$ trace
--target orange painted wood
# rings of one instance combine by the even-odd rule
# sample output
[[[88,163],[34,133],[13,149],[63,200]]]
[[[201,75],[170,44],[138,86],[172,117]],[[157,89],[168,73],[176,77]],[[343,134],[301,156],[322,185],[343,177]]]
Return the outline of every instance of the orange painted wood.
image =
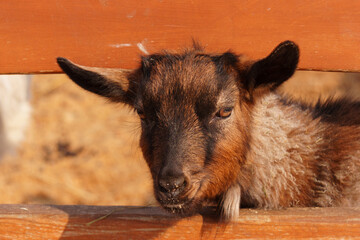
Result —
[[[147,52],[151,53],[164,49],[177,49],[191,45],[191,38],[197,39],[211,51],[221,52],[231,48],[238,53],[245,53],[254,58],[264,57],[280,42],[288,39],[297,42],[301,49],[300,69],[360,71],[360,1],[330,0],[290,0],[284,1],[264,0],[260,1],[248,0],[241,1],[235,0],[142,0],[138,1],[118,0],[92,0],[84,1],[62,0],[39,0],[35,1],[19,0],[0,1],[0,73],[25,73],[56,72],[60,71],[55,62],[55,57],[62,56],[84,65],[108,67],[133,68],[138,65],[138,56]]]
[[[13,240],[22,239],[122,239],[189,239],[193,240],[200,239],[308,239],[360,239],[360,208],[312,208],[280,210],[273,211],[242,209],[239,218],[236,222],[225,224],[216,222],[210,209],[205,215],[186,218],[179,218],[171,216],[158,208],[142,207],[94,206],[28,205],[0,205],[0,239],[9,239]]]

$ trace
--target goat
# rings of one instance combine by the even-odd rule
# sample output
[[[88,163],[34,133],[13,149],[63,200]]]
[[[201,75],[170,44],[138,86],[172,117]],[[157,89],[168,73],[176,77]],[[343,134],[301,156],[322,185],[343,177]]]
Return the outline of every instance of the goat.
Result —
[[[31,112],[30,97],[30,90],[31,76],[21,75],[2,75],[0,78],[0,159],[7,153],[14,152],[16,148],[21,142],[24,139],[25,131],[30,121]]]
[[[135,109],[140,117],[142,130],[140,144],[143,154],[152,174],[155,196],[162,207],[173,213],[186,216],[199,212],[202,206],[209,202],[215,202],[223,219],[232,220],[238,217],[240,207],[249,207],[271,209],[291,207],[325,206],[360,206],[360,102],[343,99],[308,105],[290,99],[278,93],[277,88],[294,74],[299,60],[299,48],[294,42],[286,41],[280,44],[266,57],[258,61],[247,60],[242,56],[229,51],[222,54],[207,54],[198,46],[180,53],[165,52],[142,57],[140,68],[133,71],[128,71],[80,66],[64,58],[57,58],[58,64],[75,83],[85,89],[114,101],[124,103]]]

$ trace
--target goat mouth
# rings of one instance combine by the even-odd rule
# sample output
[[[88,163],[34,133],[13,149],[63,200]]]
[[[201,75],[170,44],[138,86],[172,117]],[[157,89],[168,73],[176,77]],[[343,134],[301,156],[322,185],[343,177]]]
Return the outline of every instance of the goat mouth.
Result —
[[[195,203],[197,202],[192,200],[188,200],[184,202],[174,202],[162,203],[160,202],[162,207],[167,211],[173,214],[179,215],[184,217],[193,215],[194,214],[197,212],[199,206]]]
[[[199,202],[195,196],[198,190],[198,189],[193,188],[195,189],[193,189],[182,194],[182,196],[178,197],[169,197],[158,191],[156,192],[157,194],[155,195],[162,208],[171,213],[183,216],[190,216],[192,215],[198,210],[199,206]]]
[[[168,211],[172,213],[181,213],[184,207],[185,203],[182,203],[178,204],[166,204],[162,205],[163,207],[164,208]]]
[[[176,204],[164,204],[163,206],[167,208],[180,208],[181,209],[184,205],[186,203],[180,203]]]
[[[177,204],[165,204],[161,206],[167,211],[173,214],[179,215],[182,216],[187,216],[192,215],[191,210],[190,212],[191,208],[192,207],[188,206],[192,204],[181,203]]]

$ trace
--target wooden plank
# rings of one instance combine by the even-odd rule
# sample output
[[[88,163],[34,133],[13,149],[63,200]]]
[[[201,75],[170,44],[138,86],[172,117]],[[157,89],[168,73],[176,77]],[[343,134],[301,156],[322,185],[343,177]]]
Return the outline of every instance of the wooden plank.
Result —
[[[218,239],[346,239],[360,239],[360,208],[312,208],[280,210],[273,211],[242,209],[239,218],[236,222],[226,224],[217,222],[211,209],[205,214],[187,218],[176,218],[158,208],[150,207],[88,206],[34,205],[0,205],[0,239],[22,239],[129,239]]]
[[[138,56],[147,52],[153,53],[162,49],[177,49],[190,45],[192,37],[200,41],[210,51],[224,51],[231,48],[238,53],[245,53],[254,58],[264,57],[280,42],[288,39],[296,41],[300,45],[301,51],[300,69],[360,71],[360,55],[358,51],[360,44],[360,1],[326,0],[290,0],[284,1],[264,0],[260,1],[216,0],[142,0],[138,1],[118,0],[92,0],[84,1],[62,0],[39,0],[30,2],[26,0],[13,0],[11,1],[0,1],[0,73],[24,73],[59,72],[54,57],[63,56],[84,65],[127,68],[135,68],[138,63]]]

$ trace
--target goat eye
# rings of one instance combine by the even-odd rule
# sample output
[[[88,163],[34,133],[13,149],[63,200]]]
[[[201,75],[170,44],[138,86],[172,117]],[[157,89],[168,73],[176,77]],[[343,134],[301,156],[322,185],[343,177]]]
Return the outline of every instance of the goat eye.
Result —
[[[137,112],[141,120],[145,120],[145,115],[143,111],[138,109]]]
[[[233,108],[231,107],[223,107],[225,108],[221,108],[216,114],[217,117],[224,118],[224,119],[229,117],[231,115]]]

